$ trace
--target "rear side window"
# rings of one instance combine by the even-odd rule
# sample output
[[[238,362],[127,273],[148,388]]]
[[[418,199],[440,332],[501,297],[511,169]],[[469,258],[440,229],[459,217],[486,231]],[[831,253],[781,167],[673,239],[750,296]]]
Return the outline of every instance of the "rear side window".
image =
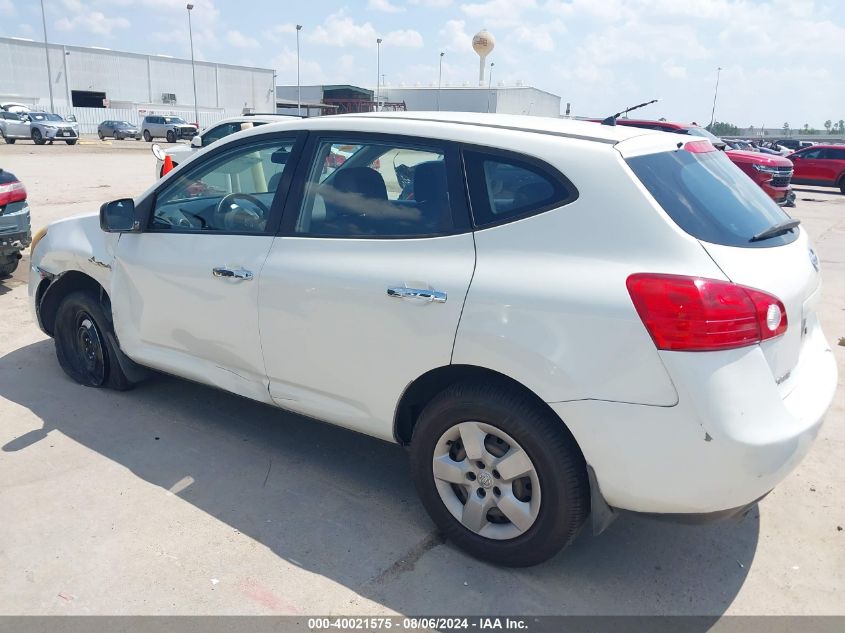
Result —
[[[839,160],[845,160],[845,148],[841,149],[837,148],[828,148],[825,154],[826,159]]]
[[[771,247],[793,242],[797,237],[797,230],[759,241],[751,241],[752,237],[779,223],[787,221],[791,218],[758,186],[720,151],[693,153],[684,149],[630,158],[627,163],[651,194],[678,226],[697,239],[716,244],[745,247]]]
[[[464,156],[474,221],[477,227],[491,226],[526,217],[567,204],[577,199],[577,191],[565,178],[550,166],[533,160],[512,155],[472,150],[464,150]]]

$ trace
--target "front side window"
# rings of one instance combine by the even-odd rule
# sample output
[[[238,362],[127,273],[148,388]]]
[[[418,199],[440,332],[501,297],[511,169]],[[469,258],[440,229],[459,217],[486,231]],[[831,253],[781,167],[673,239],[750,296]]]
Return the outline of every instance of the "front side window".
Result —
[[[242,147],[211,158],[191,168],[168,184],[157,197],[150,228],[155,231],[251,233],[262,233],[266,231],[273,199],[293,149],[294,139],[286,139]]]
[[[443,148],[389,142],[357,143],[325,141],[318,146],[305,188],[302,205],[294,229],[295,234],[340,237],[414,237],[447,234],[455,230],[449,192],[446,157]]]
[[[816,148],[799,153],[798,156],[803,159],[818,159],[823,158],[824,148]]]
[[[572,202],[577,196],[576,190],[549,166],[543,166],[519,157],[472,150],[464,152],[473,215],[476,225],[482,227],[522,218]]]

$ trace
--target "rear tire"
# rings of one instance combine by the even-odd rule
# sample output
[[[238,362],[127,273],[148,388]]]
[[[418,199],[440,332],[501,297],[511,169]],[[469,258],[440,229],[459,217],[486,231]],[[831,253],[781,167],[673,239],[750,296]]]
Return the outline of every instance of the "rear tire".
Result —
[[[418,493],[431,518],[446,537],[473,556],[498,564],[517,567],[535,565],[553,556],[575,538],[589,514],[589,486],[585,462],[575,441],[562,422],[540,403],[508,386],[472,382],[453,385],[439,394],[425,407],[414,429],[411,447],[411,469]]]
[[[122,370],[118,360],[118,352],[110,342],[115,340],[110,319],[106,315],[97,297],[90,292],[78,291],[70,294],[62,300],[57,310],[54,331],[54,340],[57,357],[61,367],[73,380],[85,386],[94,387],[109,387],[120,391],[129,389],[134,386]]]
[[[38,129],[34,129],[31,133],[31,137],[33,141],[36,145],[41,145],[45,144],[45,140],[41,133]]]
[[[16,141],[16,139],[7,137],[8,136],[3,135],[4,140],[6,144],[14,144]]]
[[[845,194],[845,176],[844,176],[840,179],[839,184],[840,191],[844,196]]]
[[[152,140],[152,136],[151,136],[149,131],[144,129],[143,133],[143,137],[146,142],[151,142]]]
[[[172,130],[168,130],[166,134],[166,139],[168,143],[175,143],[176,141],[176,136],[174,131]]]
[[[76,138],[71,140],[66,140],[67,145],[75,145],[77,142]]]

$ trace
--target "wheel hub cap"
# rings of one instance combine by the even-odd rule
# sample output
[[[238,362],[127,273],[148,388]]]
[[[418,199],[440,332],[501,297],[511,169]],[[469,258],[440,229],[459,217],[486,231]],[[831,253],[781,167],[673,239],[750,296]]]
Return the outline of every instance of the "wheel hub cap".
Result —
[[[515,439],[497,427],[482,422],[468,421],[454,425],[440,437],[435,447],[432,462],[434,482],[440,498],[452,516],[466,528],[480,536],[496,540],[506,540],[516,538],[530,529],[538,518],[541,501],[541,491],[539,477],[531,459]]]

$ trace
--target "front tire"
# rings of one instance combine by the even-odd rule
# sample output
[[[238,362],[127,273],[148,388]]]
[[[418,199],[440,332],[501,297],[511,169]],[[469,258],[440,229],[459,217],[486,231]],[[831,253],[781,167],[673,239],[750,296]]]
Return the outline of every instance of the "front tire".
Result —
[[[17,269],[20,258],[20,254],[14,254],[9,256],[0,257],[0,278],[8,277]]]
[[[17,140],[13,138],[9,138],[8,136],[3,135],[4,140],[6,144],[14,144],[16,141]]]
[[[166,139],[168,143],[175,143],[176,141],[176,136],[174,131],[172,130],[168,130],[166,134]]]
[[[845,194],[845,176],[844,176],[840,179],[839,184],[840,191],[844,196]]]
[[[425,407],[415,427],[411,447],[411,468],[417,490],[432,519],[446,537],[475,557],[508,566],[529,566],[545,561],[570,543],[583,525],[589,512],[589,486],[584,459],[571,435],[559,419],[541,404],[508,386],[476,383],[464,383],[452,386],[438,395]]]
[[[69,145],[75,145],[77,142],[76,138],[71,140],[66,140],[66,144]]]
[[[105,138],[102,132],[100,131],[98,131],[98,136],[100,141],[104,141],[104,137]]]
[[[45,144],[45,140],[41,133],[38,129],[34,129],[31,133],[31,137],[33,141],[36,145],[41,145]]]
[[[73,380],[85,386],[94,387],[108,387],[118,390],[129,390],[133,385],[121,368],[118,358],[118,352],[111,341],[115,340],[110,319],[106,315],[97,297],[90,292],[78,291],[70,294],[63,299],[57,310],[54,331],[54,340],[57,357],[61,367]]]

